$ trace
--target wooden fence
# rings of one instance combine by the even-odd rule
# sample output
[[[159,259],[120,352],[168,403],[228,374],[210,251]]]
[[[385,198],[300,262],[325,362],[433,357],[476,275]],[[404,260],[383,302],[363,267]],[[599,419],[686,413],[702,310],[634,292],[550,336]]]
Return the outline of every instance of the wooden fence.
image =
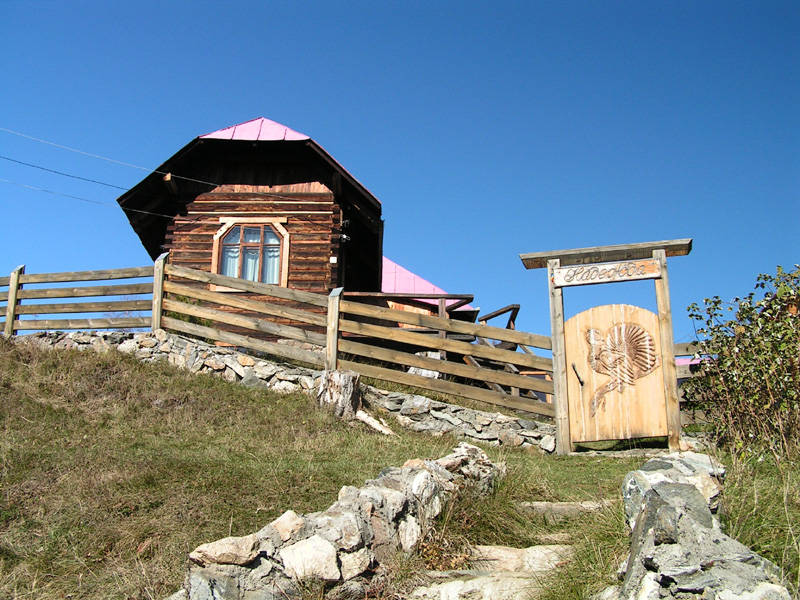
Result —
[[[551,350],[551,337],[502,328],[366,304],[355,299],[345,299],[340,288],[327,296],[243,280],[170,265],[163,254],[153,267],[26,275],[22,266],[0,281],[0,328],[8,338],[19,331],[87,329],[163,329],[295,360],[321,368],[349,368],[367,377],[527,411],[553,417],[552,359],[536,354],[534,349]],[[676,355],[690,354],[691,347],[676,344]],[[51,285],[95,282],[82,287],[55,286]],[[434,378],[413,372],[420,369],[432,372]],[[80,318],[53,318],[71,312]],[[678,368],[679,377],[689,376],[688,369]],[[209,291],[214,286],[224,287],[226,291]],[[130,280],[121,284],[108,284],[120,280]],[[86,297],[103,299],[85,302]]]
[[[10,338],[16,331],[132,328],[147,328],[151,326],[150,316],[132,316],[142,311],[150,312],[153,300],[134,297],[152,295],[153,281],[142,283],[137,280],[153,277],[154,267],[143,267],[109,270],[37,274],[25,274],[23,265],[12,271],[11,277],[0,278],[0,314],[5,316],[0,325],[5,336]],[[137,282],[114,285],[90,285],[79,287],[55,286],[51,284],[106,281],[132,280]],[[54,303],[40,301],[69,300],[102,297],[106,299],[88,302],[80,301]],[[101,315],[66,319],[53,317],[62,314],[92,315],[97,313]],[[40,287],[43,283],[49,287]]]

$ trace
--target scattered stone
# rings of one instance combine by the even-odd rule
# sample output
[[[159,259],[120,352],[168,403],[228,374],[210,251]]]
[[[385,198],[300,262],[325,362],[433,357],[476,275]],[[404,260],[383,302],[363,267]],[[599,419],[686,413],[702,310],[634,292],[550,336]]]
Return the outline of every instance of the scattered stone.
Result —
[[[548,453],[554,452],[556,448],[556,441],[553,435],[548,434],[542,437],[539,445],[541,449]]]

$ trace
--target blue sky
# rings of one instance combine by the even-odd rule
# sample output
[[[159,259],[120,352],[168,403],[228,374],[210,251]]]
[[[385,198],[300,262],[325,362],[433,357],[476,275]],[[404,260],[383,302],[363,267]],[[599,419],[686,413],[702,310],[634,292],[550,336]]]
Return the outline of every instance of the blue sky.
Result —
[[[520,302],[519,328],[538,333],[550,332],[545,272],[524,270],[519,253],[692,237],[694,252],[669,262],[676,341],[687,340],[693,330],[684,307],[714,294],[726,299],[751,291],[757,274],[800,263],[800,2],[653,2],[629,1],[521,2],[61,2],[1,0],[0,15],[0,179],[90,200],[96,204],[0,182],[0,274],[25,262],[28,272],[98,269],[148,264],[149,258],[114,202],[122,190],[68,178],[13,162],[8,158],[129,189],[195,136],[264,115],[312,137],[384,203],[385,255],[452,293],[472,293],[485,311]],[[566,290],[567,316],[595,304],[622,301],[654,308],[652,281]],[[8,130],[141,168],[109,162],[22,137]]]

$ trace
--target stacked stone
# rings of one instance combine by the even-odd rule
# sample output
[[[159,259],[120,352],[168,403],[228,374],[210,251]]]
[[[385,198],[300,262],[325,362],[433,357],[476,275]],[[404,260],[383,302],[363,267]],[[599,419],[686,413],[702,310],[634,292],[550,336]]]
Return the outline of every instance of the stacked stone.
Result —
[[[143,333],[103,332],[46,332],[13,338],[20,342],[59,348],[90,349],[98,351],[107,351],[113,348],[147,362],[165,361],[191,372],[212,374],[233,382],[255,387],[263,387],[279,393],[305,392],[312,393],[318,387],[321,375],[320,371],[264,360],[229,348],[216,346],[158,330]],[[548,453],[555,451],[555,424],[484,411],[475,410],[431,400],[422,396],[381,390],[367,385],[363,396],[366,406],[392,413],[401,427],[438,436],[448,433],[479,443],[517,447],[534,447]]]
[[[641,469],[626,474],[622,487],[626,518],[632,530],[631,550],[627,559],[620,569],[621,586],[610,587],[595,598],[604,600],[644,600],[696,598],[726,600],[789,600],[789,593],[780,583],[780,570],[772,563],[723,533],[716,515],[724,469],[708,456],[694,453],[683,453],[648,460]]]
[[[301,515],[288,511],[258,532],[244,537],[228,538],[200,546],[191,553],[184,589],[171,597],[198,600],[274,600],[300,597],[303,584],[311,580],[344,585],[348,593],[364,598],[369,586],[369,576],[377,565],[398,551],[412,552],[423,538],[425,526],[440,513],[449,496],[465,486],[474,487],[478,493],[488,493],[505,471],[504,465],[493,464],[479,448],[462,442],[451,455],[435,460],[412,460],[402,467],[384,469],[376,479],[367,481],[362,488],[342,487],[336,502],[323,512]]]

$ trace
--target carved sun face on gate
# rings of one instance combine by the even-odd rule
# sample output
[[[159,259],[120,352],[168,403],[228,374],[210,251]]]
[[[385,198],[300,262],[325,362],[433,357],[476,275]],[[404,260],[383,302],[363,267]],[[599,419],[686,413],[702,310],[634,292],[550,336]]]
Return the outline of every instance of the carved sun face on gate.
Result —
[[[588,362],[592,370],[610,377],[609,382],[597,388],[592,397],[589,412],[593,417],[599,407],[605,408],[605,395],[612,390],[623,392],[627,386],[634,386],[636,380],[646,376],[660,365],[660,357],[657,351],[654,338],[646,329],[637,323],[623,322],[612,325],[603,335],[598,329],[587,329],[584,334],[586,340],[589,345]]]

